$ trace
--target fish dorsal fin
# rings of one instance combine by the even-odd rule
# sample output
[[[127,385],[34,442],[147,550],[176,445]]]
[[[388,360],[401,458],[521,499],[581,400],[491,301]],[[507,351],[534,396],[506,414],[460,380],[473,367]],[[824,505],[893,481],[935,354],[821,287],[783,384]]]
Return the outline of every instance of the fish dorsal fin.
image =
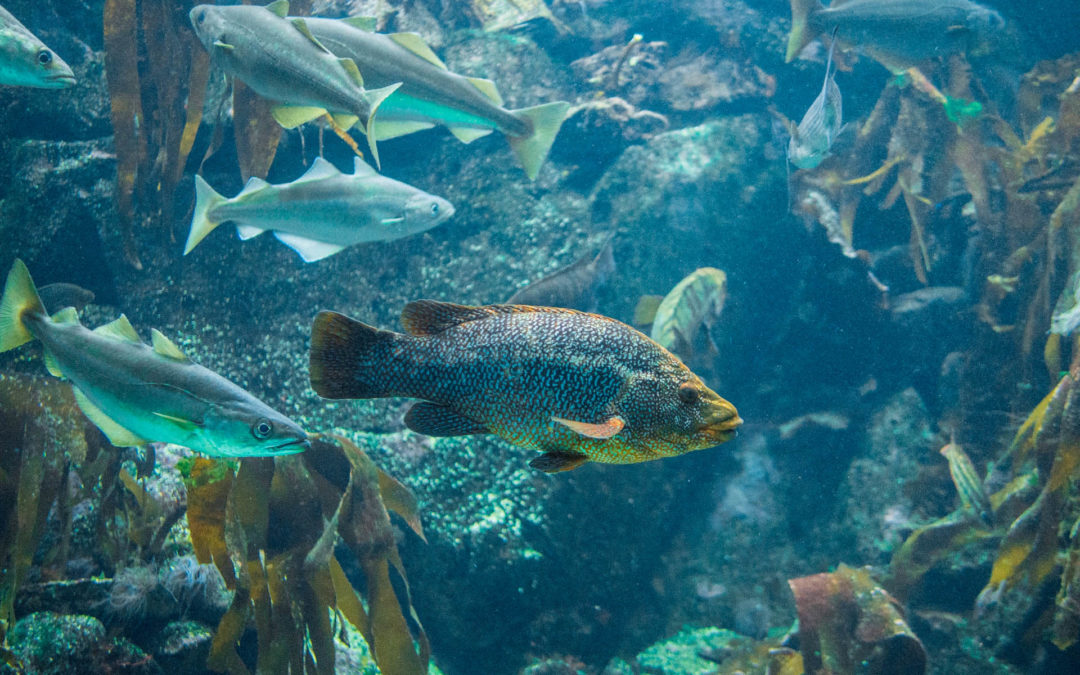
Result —
[[[394,138],[429,129],[435,126],[433,123],[419,120],[393,120],[377,119],[373,121],[372,127],[376,140],[380,141]]]
[[[489,129],[473,127],[450,127],[450,132],[460,141],[466,144],[470,143],[493,132],[493,129]]]
[[[271,108],[271,114],[277,123],[281,126],[289,129],[294,128],[318,118],[328,113],[324,108],[309,106],[295,106],[279,105]]]
[[[428,62],[444,70],[448,70],[446,66],[430,48],[419,34],[411,32],[392,33],[388,36],[399,45]]]
[[[90,401],[80,389],[73,388],[76,401],[79,407],[90,421],[102,431],[113,445],[119,447],[138,446],[146,444],[147,440],[140,437],[116,422]]]
[[[292,25],[305,37],[312,43],[322,51],[331,54],[331,53],[312,33],[306,22],[303,18],[293,18],[291,21]]]
[[[297,252],[305,262],[314,262],[339,252],[345,247],[341,245],[305,238],[297,235],[275,231],[274,235],[277,239]]]
[[[349,76],[357,86],[362,87],[364,86],[364,81],[358,67],[353,59],[349,58],[339,58],[338,61]]]
[[[166,336],[156,329],[151,329],[152,343],[153,351],[168,358],[180,361],[189,361],[190,359],[170,340]]]
[[[110,323],[98,327],[92,332],[122,341],[142,344],[141,340],[130,322],[122,313],[119,318]]]
[[[353,176],[362,177],[368,177],[377,175],[375,169],[362,160],[360,157],[354,157],[354,169]]]
[[[289,7],[289,2],[286,0],[276,0],[265,6],[265,9],[280,17],[284,18],[288,15]]]
[[[333,176],[340,175],[340,171],[331,163],[321,157],[316,157],[309,169],[299,178],[293,184],[318,180],[322,180]]]
[[[513,305],[507,304],[480,306],[470,306],[431,300],[420,300],[408,303],[402,311],[401,320],[406,331],[412,335],[433,335],[455,326],[504,314],[549,313],[586,315],[575,310],[551,307],[537,307],[525,305]],[[587,316],[607,319],[598,315],[588,314]]]
[[[468,81],[496,106],[502,107],[504,102],[494,82],[485,78],[468,77]]]
[[[377,17],[369,16],[354,16],[341,19],[340,21],[352,27],[368,32],[373,32],[376,30],[378,21]]]
[[[65,325],[78,324],[80,323],[77,311],[74,307],[65,307],[50,317],[53,323]]]
[[[241,192],[236,195],[238,197],[250,194],[271,186],[268,182],[258,177],[252,176],[245,185]]]

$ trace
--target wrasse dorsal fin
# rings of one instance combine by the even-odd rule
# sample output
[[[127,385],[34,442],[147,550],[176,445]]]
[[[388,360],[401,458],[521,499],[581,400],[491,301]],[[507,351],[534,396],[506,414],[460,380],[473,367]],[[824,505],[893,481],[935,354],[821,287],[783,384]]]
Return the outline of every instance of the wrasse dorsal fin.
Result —
[[[335,176],[340,175],[340,171],[330,162],[320,157],[316,157],[314,161],[307,171],[299,178],[293,184],[321,180]]]
[[[289,9],[289,2],[286,0],[276,0],[265,6],[265,9],[278,16],[283,18],[287,16]]]
[[[419,34],[411,32],[401,32],[388,35],[394,42],[428,62],[444,70],[448,70],[447,67],[435,53],[430,48]]]
[[[110,323],[97,327],[93,332],[103,336],[110,337],[121,341],[141,344],[141,339],[125,315],[121,314],[119,318]]]
[[[595,314],[589,314],[570,309],[524,305],[501,304],[481,306],[470,306],[425,299],[408,303],[402,311],[401,321],[407,333],[420,336],[437,334],[449,328],[466,323],[489,318],[503,314],[516,314],[539,313],[584,315],[609,321],[614,320]]]
[[[116,422],[90,401],[82,391],[77,388],[73,388],[76,402],[88,419],[104,433],[112,445],[119,447],[138,446],[146,444],[147,440],[140,437]]]
[[[328,54],[332,54],[312,33],[306,22],[303,18],[293,18],[291,21],[292,25],[305,37],[312,43],[322,51]]]
[[[191,361],[170,339],[156,329],[151,329],[152,343],[153,351],[168,358],[180,361]]]
[[[504,102],[494,82],[488,79],[484,78],[468,77],[468,81],[496,106],[502,107]]]
[[[341,19],[340,21],[350,26],[366,32],[374,32],[377,27],[378,21],[377,17],[371,16],[354,16]]]

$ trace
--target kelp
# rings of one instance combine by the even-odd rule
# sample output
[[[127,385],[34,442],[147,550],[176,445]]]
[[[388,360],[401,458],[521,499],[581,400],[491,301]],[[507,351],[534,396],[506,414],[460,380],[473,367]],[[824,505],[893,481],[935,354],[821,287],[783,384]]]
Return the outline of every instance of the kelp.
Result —
[[[409,675],[426,672],[429,659],[428,640],[410,602],[408,586],[387,509],[398,512],[414,532],[423,537],[415,500],[404,486],[377,468],[367,455],[345,437],[328,436],[314,440],[312,448],[300,456],[281,458],[244,458],[239,465],[199,458],[187,469],[190,532],[198,561],[217,565],[235,595],[215,634],[207,665],[214,670],[247,673],[252,667],[241,658],[236,646],[252,624],[258,640],[256,672],[334,672],[335,640],[342,619],[356,627],[370,647],[378,668],[388,675]],[[333,547],[340,538],[364,577],[364,601],[351,582]],[[400,600],[389,575],[391,567],[402,582],[404,596]]]
[[[194,2],[175,3],[164,0],[106,0],[104,12],[105,64],[117,161],[116,203],[126,261],[138,270],[142,268],[135,237],[136,222],[157,223],[172,228],[174,195],[200,124],[208,74],[209,60],[190,29],[187,15]]]

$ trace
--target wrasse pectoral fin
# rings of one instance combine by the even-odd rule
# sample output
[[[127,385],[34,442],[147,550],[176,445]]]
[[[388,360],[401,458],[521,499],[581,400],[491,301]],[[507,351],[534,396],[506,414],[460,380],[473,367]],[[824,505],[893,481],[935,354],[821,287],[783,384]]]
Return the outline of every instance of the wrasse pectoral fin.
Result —
[[[78,388],[72,387],[77,404],[90,421],[102,431],[112,445],[119,447],[140,446],[149,442],[122,426],[107,415],[96,406]]]
[[[554,422],[561,424],[574,431],[580,434],[591,438],[604,439],[613,437],[626,426],[624,420],[616,415],[603,422],[594,424],[582,422],[556,417],[551,417]]]
[[[413,405],[406,414],[404,420],[405,425],[414,432],[435,437],[443,437],[482,434],[490,433],[486,427],[462,415],[451,408],[426,401],[422,401]]]
[[[582,453],[559,451],[549,451],[531,460],[528,464],[533,468],[548,473],[554,473],[572,470],[577,467],[588,461],[588,456]]]

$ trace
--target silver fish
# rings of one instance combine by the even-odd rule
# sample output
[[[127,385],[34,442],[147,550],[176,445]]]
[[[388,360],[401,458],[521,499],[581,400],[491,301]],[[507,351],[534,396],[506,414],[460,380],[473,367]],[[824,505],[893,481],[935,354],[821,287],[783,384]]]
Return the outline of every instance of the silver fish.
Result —
[[[603,285],[615,270],[615,263],[613,255],[613,240],[611,238],[595,257],[584,257],[518,290],[507,300],[506,304],[559,307],[591,312],[596,310],[596,290]]]
[[[307,172],[289,184],[273,185],[253,176],[239,194],[228,199],[214,191],[200,176],[196,176],[196,207],[184,254],[188,253],[207,235],[222,222],[235,222],[240,238],[247,240],[270,229],[278,239],[295,250],[307,262],[319,260],[354,244],[396,239],[425,231],[439,225],[454,214],[454,207],[446,200],[406,184],[381,175],[357,156],[352,175],[343,174],[328,161],[318,157]]]
[[[787,152],[789,162],[800,169],[811,169],[817,167],[828,155],[833,142],[843,127],[842,116],[842,95],[835,81],[835,71],[832,67],[833,50],[835,46],[835,39],[830,46],[824,82],[821,90],[796,127],[790,129],[791,136]]]
[[[7,85],[40,88],[67,88],[73,86],[76,81],[71,68],[55,53],[4,8],[0,6],[0,85]]]

